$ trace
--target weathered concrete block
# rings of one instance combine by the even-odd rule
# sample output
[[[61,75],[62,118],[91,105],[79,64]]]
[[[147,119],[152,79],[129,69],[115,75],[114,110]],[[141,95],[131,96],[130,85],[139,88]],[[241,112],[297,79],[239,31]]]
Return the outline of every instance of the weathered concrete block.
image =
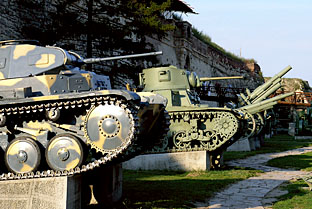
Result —
[[[69,177],[59,177],[51,178],[31,179],[0,181],[0,209],[17,209],[21,208],[26,209],[41,209],[45,208],[54,209],[77,209],[84,208],[92,203],[103,207],[108,206],[110,207],[120,200],[122,196],[122,171],[121,164],[116,165],[104,166],[95,169],[82,175],[77,175]]]
[[[227,148],[227,151],[251,151],[252,149],[252,144],[251,144],[249,139],[247,138],[244,138],[240,139]]]
[[[255,149],[257,149],[261,148],[261,137],[260,136],[256,136],[255,139]]]
[[[208,152],[204,151],[196,151],[194,152],[180,152],[172,153],[150,154],[140,155],[128,161],[123,163],[122,165],[124,169],[135,170],[181,170],[185,171],[202,170],[210,170],[210,160]]]
[[[44,208],[55,209],[63,209],[67,208],[80,209],[81,207],[81,183],[80,185],[81,176],[75,176],[73,177],[62,177],[52,178],[32,179],[14,180],[4,181],[0,182],[0,208],[13,209],[19,208],[32,209],[40,209]]]
[[[252,137],[248,138],[248,140],[250,145],[250,149],[252,149],[249,151],[256,150],[256,137]]]
[[[294,123],[289,123],[288,134],[292,136],[295,136],[296,132],[296,124]]]

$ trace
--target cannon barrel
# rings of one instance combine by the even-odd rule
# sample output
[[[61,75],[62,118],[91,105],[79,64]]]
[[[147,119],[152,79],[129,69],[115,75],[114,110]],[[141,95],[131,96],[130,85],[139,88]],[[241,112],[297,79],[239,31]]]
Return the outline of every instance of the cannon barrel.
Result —
[[[294,92],[289,92],[291,93],[286,93],[269,99],[263,101],[248,105],[238,108],[239,109],[244,109],[248,111],[254,109],[252,108],[257,108],[263,106],[272,102],[278,101],[279,100],[285,98],[294,94]]]
[[[270,95],[275,92],[275,91],[281,87],[281,83],[275,83],[277,84],[272,84],[272,86],[271,86],[264,92],[253,100],[252,103],[256,103],[265,99]]]
[[[290,66],[288,66],[285,68],[277,74],[271,78],[266,82],[262,85],[256,88],[251,94],[249,99],[253,99],[262,92],[264,91],[271,86],[274,82],[275,81],[280,78],[284,75],[293,68]]]
[[[218,80],[233,79],[242,79],[245,77],[241,76],[232,76],[228,77],[204,77],[200,78],[200,81],[207,81]]]
[[[122,59],[134,58],[139,57],[152,56],[161,55],[162,53],[162,51],[156,51],[158,52],[154,52],[138,54],[129,55],[119,56],[103,58],[87,58],[82,61],[87,64],[100,62],[103,61],[108,61]]]
[[[276,100],[275,102],[271,102],[265,105],[263,105],[259,107],[251,109],[250,109],[247,111],[251,114],[253,114],[265,111],[266,110],[273,108],[273,106],[277,104],[278,103]]]

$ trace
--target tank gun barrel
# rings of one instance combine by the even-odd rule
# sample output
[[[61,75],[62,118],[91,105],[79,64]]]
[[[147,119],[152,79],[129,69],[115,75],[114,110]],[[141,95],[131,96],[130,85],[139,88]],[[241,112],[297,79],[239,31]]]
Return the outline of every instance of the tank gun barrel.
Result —
[[[207,81],[218,80],[233,79],[242,79],[245,77],[241,76],[232,76],[228,77],[204,77],[200,78],[200,81]]]
[[[262,93],[260,92],[266,91],[273,83],[274,85],[274,82],[283,76],[289,71],[293,68],[290,66],[288,66],[285,68],[277,74],[271,78],[266,82],[262,85],[258,87],[250,94],[249,99],[251,100],[255,98],[260,94]]]
[[[128,55],[112,57],[102,58],[87,58],[82,61],[87,64],[100,62],[103,61],[109,61],[113,60],[124,59],[140,57],[151,56],[162,55],[162,51],[159,51],[155,52],[146,53],[138,54]]]

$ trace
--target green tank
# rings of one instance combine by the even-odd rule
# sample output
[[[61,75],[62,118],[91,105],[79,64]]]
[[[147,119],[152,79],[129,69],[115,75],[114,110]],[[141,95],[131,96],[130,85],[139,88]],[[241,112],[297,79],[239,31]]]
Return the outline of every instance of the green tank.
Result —
[[[21,41],[0,41],[0,150],[4,152],[4,156],[1,160],[0,165],[6,164],[6,168],[2,168],[1,180],[38,177],[70,175],[87,171],[104,164],[121,162],[130,158],[153,145],[158,143],[168,129],[169,123],[166,119],[167,115],[165,109],[166,99],[154,93],[136,93],[125,90],[115,90],[111,89],[109,77],[87,71],[82,68],[86,63],[92,63],[102,61],[160,54],[161,53],[151,53],[108,58],[82,59],[78,54],[56,47],[39,45],[33,41],[19,40]]]
[[[144,91],[160,94],[168,99],[168,103],[166,108],[170,117],[170,129],[168,133],[164,144],[160,147],[156,147],[152,152],[198,151],[199,150],[205,150],[210,152],[212,157],[211,162],[213,167],[220,167],[220,154],[229,146],[240,138],[250,136],[255,133],[257,126],[264,125],[255,120],[255,114],[262,112],[274,105],[276,101],[292,94],[283,95],[263,101],[259,100],[253,106],[247,105],[240,107],[208,107],[208,105],[200,104],[200,99],[193,88],[201,86],[203,81],[222,79],[237,79],[242,77],[201,78],[200,78],[193,72],[189,72],[183,69],[179,69],[173,66],[163,67],[144,69],[140,76],[140,84]]]

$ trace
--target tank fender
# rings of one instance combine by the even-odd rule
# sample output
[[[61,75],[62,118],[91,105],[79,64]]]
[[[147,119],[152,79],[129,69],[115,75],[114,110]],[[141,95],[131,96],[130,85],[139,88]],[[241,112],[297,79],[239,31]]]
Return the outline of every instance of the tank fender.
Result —
[[[166,106],[168,102],[167,98],[164,97],[159,94],[154,93],[150,92],[137,92],[137,93],[141,98],[141,102],[145,103],[154,104],[161,104],[165,106]]]
[[[139,95],[137,93],[126,90],[104,90],[100,92],[104,92],[104,94],[108,94],[107,93],[111,95],[115,95],[123,97],[127,100],[138,101],[142,100],[141,99]]]

